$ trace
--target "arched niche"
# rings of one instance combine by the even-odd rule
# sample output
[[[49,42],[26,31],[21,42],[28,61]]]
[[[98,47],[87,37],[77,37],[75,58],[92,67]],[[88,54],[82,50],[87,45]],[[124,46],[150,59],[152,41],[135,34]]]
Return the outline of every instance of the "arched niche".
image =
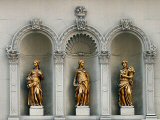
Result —
[[[43,91],[43,96],[44,100],[43,104],[44,108],[44,115],[53,115],[55,112],[54,107],[53,107],[55,103],[54,95],[55,81],[54,82],[55,77],[54,70],[53,53],[56,49],[57,43],[57,36],[54,31],[53,31],[48,27],[42,24],[42,21],[38,19],[33,19],[28,25],[24,26],[19,30],[15,34],[12,39],[11,43],[6,49],[9,61],[10,77],[10,111],[9,118],[13,119],[17,119],[21,117],[22,116],[24,117],[29,115],[29,107],[27,104],[28,90],[26,86],[26,78],[28,74],[33,68],[33,63],[34,59],[40,59],[41,63],[40,62],[40,67],[44,74],[44,81],[42,81]]]
[[[61,48],[66,54],[64,61],[64,95],[65,115],[68,116],[73,116],[77,113],[75,113],[76,109],[75,87],[73,85],[73,81],[75,76],[76,70],[78,67],[78,63],[81,58],[85,61],[85,67],[90,76],[91,87],[90,92],[90,104],[91,116],[96,115],[100,115],[100,82],[101,84],[100,77],[100,67],[99,63],[98,54],[100,50],[100,40],[101,36],[97,37],[97,35],[93,28],[88,26],[85,31],[77,31],[77,28],[74,26],[70,28],[65,32],[63,34],[60,38],[62,47]]]
[[[39,59],[40,61],[40,68],[41,70],[44,74],[44,80],[42,81],[41,82],[43,93],[43,98],[44,114],[47,115],[52,115],[53,113],[53,81],[54,83],[53,79],[52,60],[52,46],[51,42],[48,37],[40,33],[39,33],[34,32],[29,34],[23,38],[20,44],[20,85],[20,102],[21,106],[20,107],[21,115],[28,115],[29,108],[27,104],[28,89],[26,85],[26,78],[29,73],[33,68],[33,62],[35,59]]]
[[[111,55],[109,65],[109,70],[111,75],[110,78],[110,96],[110,104],[111,114],[113,118],[113,119],[117,119],[119,117],[119,119],[125,119],[125,117],[120,115],[121,116],[115,117],[120,114],[120,109],[118,104],[119,92],[119,87],[118,89],[119,81],[119,70],[123,68],[122,67],[121,63],[123,59],[127,59],[129,62],[129,66],[133,65],[135,68],[136,72],[134,80],[135,80],[133,91],[134,102],[135,110],[135,116],[137,119],[148,118],[156,119],[155,109],[154,94],[154,60],[156,56],[156,48],[152,43],[147,37],[145,33],[139,28],[133,25],[131,21],[128,19],[121,19],[120,24],[113,28],[105,37],[105,50],[112,54]],[[127,119],[131,119],[131,116],[128,116]]]
[[[144,113],[143,109],[144,107],[143,99],[144,97],[143,91],[144,87],[143,82],[144,81],[143,70],[142,68],[145,66],[143,66],[142,55],[142,47],[140,41],[137,37],[130,33],[122,33],[118,35],[112,40],[111,49],[111,72],[111,90],[112,96],[111,100],[112,108],[112,113],[113,115],[117,115],[120,114],[120,110],[118,102],[119,100],[119,91],[120,73],[120,69],[122,69],[122,64],[121,64],[123,60],[128,60],[129,66],[134,66],[136,73],[135,72],[134,82],[133,93],[134,99],[135,115],[143,115]]]

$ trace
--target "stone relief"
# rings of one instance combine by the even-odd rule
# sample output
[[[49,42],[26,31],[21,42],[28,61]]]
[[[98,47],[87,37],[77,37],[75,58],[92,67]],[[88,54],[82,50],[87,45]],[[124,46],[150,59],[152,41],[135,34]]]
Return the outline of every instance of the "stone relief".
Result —
[[[42,21],[39,19],[35,19],[31,20],[31,25],[33,30],[37,30],[41,29]]]
[[[76,7],[75,12],[76,18],[77,16],[76,20],[77,30],[85,30],[86,25],[87,21],[86,22],[85,18],[87,14],[87,9],[86,11],[85,7],[81,6],[77,6],[79,7]]]
[[[73,35],[73,37],[71,37],[66,46],[66,52],[68,55],[77,56],[89,56],[93,55],[97,53],[97,47],[95,41],[96,40],[92,40],[94,39],[88,35],[84,34],[75,34],[77,35]]]
[[[131,20],[127,19],[121,19],[120,21],[120,25],[122,30],[130,30],[132,28],[132,24]]]
[[[19,59],[19,52],[16,50],[12,49],[11,45],[10,47],[9,45],[6,49],[6,51],[8,58],[10,62],[10,63],[14,63],[18,61],[17,60]]]

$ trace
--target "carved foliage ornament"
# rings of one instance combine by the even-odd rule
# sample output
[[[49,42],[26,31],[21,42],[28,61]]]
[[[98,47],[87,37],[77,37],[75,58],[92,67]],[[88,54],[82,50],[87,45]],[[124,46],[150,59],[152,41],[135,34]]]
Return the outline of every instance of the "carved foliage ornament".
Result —
[[[37,30],[41,29],[42,21],[39,19],[35,19],[31,20],[31,25],[33,30]]]
[[[120,22],[120,26],[122,30],[130,30],[132,28],[132,24],[131,20],[127,19],[121,19]]]
[[[6,48],[7,55],[9,60],[9,62],[16,63],[18,61],[19,55],[18,51],[11,48],[13,47],[9,46]]]
[[[77,17],[76,20],[77,29],[80,30],[85,30],[86,24],[87,23],[85,19],[87,13],[87,9],[86,11],[85,7],[81,6],[77,6],[79,7],[76,7],[75,12],[75,16]]]

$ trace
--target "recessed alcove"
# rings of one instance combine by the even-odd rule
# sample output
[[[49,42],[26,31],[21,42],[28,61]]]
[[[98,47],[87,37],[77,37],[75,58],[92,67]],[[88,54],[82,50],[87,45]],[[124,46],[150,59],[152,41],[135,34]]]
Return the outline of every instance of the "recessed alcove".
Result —
[[[53,113],[53,90],[54,87],[53,74],[52,52],[52,47],[53,47],[49,38],[41,33],[35,32],[36,33],[31,33],[25,36],[22,40],[20,44],[20,62],[19,66],[20,88],[20,99],[19,97],[20,103],[20,114],[23,116],[29,115],[29,107],[27,104],[28,94],[28,90],[27,85],[26,78],[29,73],[33,68],[33,62],[35,59],[39,59],[40,61],[40,68],[44,75],[44,79],[45,80],[41,81],[43,93],[43,101],[44,111],[44,115],[52,115]]]
[[[98,46],[94,37],[89,36],[91,35],[83,34],[76,34],[74,35],[69,37],[67,42],[65,52],[66,50],[66,55],[64,65],[64,94],[65,110],[65,114],[68,116],[73,116],[77,113],[75,113],[76,109],[76,105],[75,88],[73,85],[73,81],[78,67],[78,62],[81,58],[82,59],[85,61],[85,68],[89,74],[90,78],[90,87],[91,85],[90,92],[90,104],[91,116],[95,116],[100,114],[100,68],[98,56],[97,57]]]
[[[118,102],[119,100],[119,91],[120,73],[120,69],[122,69],[122,60],[128,60],[128,65],[130,66],[134,66],[136,72],[135,73],[134,81],[133,94],[134,103],[133,104],[135,108],[135,115],[144,115],[144,100],[143,98],[145,93],[144,92],[144,83],[143,68],[142,51],[142,46],[140,41],[139,38],[134,35],[130,33],[122,33],[118,35],[112,40],[111,49],[111,92],[112,98],[111,96],[112,111],[112,115],[120,115],[120,110]]]

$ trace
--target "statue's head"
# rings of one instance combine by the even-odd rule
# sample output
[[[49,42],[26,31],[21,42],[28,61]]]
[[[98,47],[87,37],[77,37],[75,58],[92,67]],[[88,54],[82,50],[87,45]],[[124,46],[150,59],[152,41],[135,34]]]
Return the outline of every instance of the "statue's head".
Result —
[[[36,59],[34,61],[34,66],[37,67],[37,65],[39,69],[40,61],[41,60]]]
[[[84,68],[84,60],[79,60],[79,68]]]
[[[128,61],[127,60],[123,60],[122,62],[122,66],[125,68],[128,68]]]

